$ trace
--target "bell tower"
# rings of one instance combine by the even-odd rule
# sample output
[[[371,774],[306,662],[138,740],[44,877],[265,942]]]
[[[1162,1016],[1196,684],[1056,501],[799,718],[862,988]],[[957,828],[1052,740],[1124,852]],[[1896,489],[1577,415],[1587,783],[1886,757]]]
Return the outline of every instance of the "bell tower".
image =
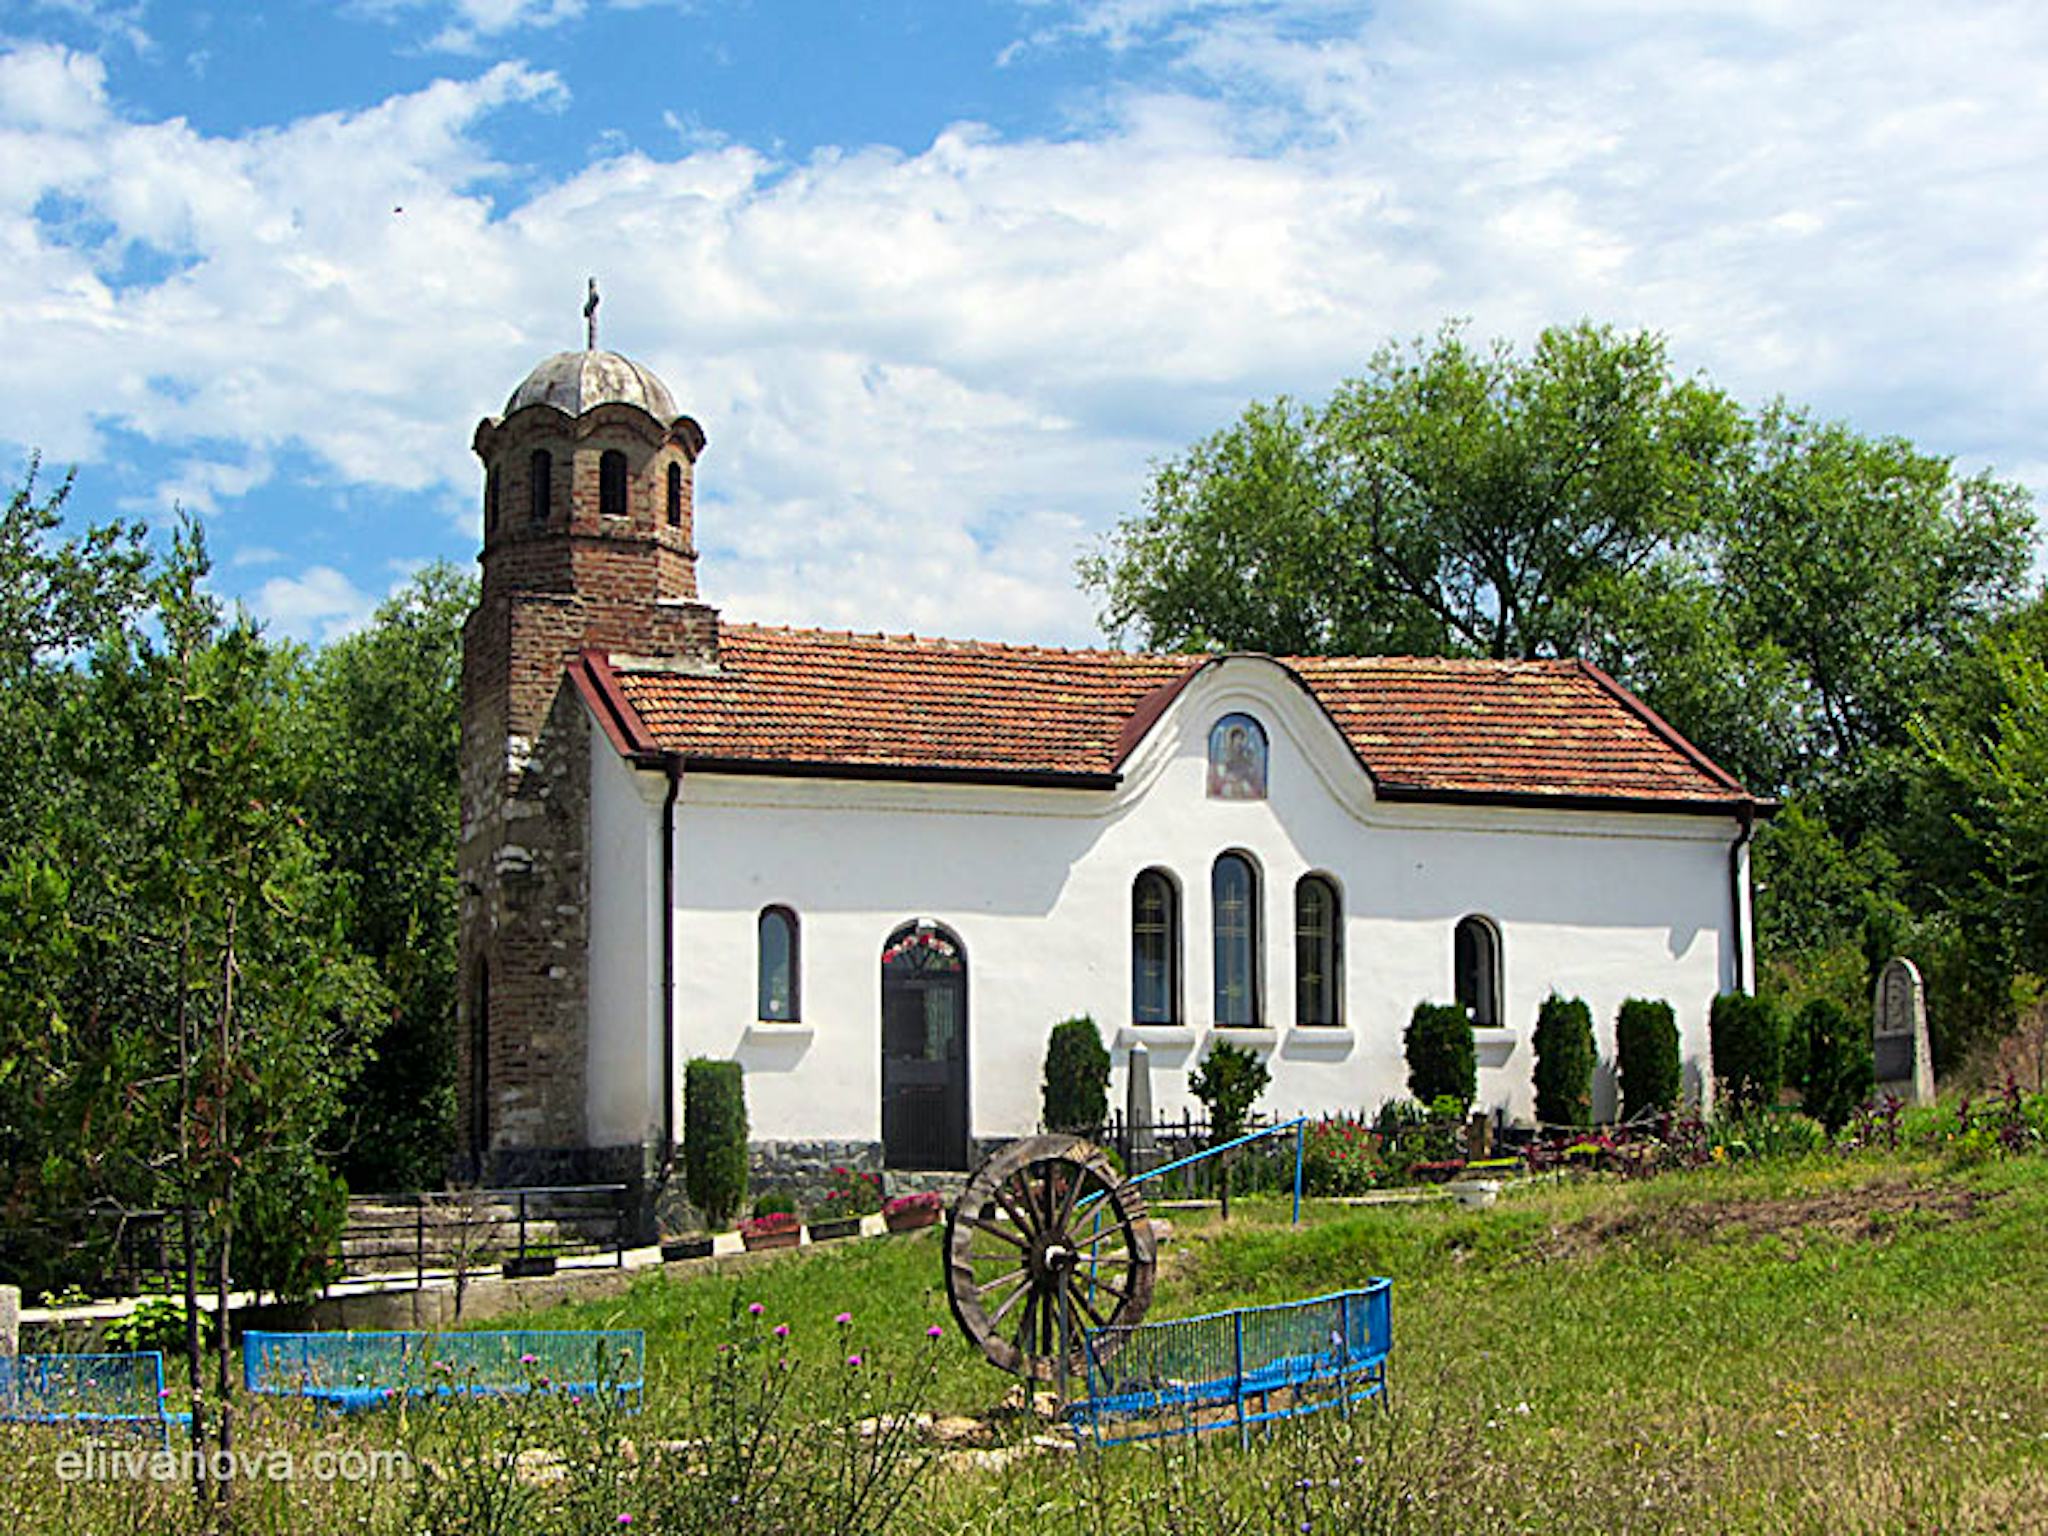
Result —
[[[472,443],[485,471],[481,594],[464,628],[461,728],[461,1000],[458,1023],[459,1166],[462,1174],[490,1183],[579,1182],[637,1176],[638,1149],[592,1149],[586,1135],[590,722],[566,672],[577,652],[594,647],[692,669],[718,666],[717,613],[697,599],[693,477],[706,435],[649,369],[597,346],[595,279],[584,307],[587,346],[545,358],[513,391],[502,414],[479,422]]]

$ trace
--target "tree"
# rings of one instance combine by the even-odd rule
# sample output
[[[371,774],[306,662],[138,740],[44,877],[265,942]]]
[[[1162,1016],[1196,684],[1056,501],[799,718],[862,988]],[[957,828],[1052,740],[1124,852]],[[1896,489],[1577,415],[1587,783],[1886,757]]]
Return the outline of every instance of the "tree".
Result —
[[[336,1135],[344,1168],[358,1189],[416,1189],[441,1183],[453,1143],[458,896],[455,855],[460,822],[459,783],[461,626],[476,596],[474,581],[444,562],[424,569],[381,606],[370,627],[328,645],[315,659],[294,713],[303,773],[297,793],[348,895],[341,909],[350,946],[373,961],[391,997],[391,1010],[371,1040],[362,1071],[348,1092]]]
[[[1591,1124],[1592,1083],[1597,1057],[1590,1010],[1582,999],[1566,999],[1554,993],[1541,1004],[1534,1034],[1536,1110],[1537,1120],[1545,1125],[1580,1126]]]
[[[1831,1134],[1838,1132],[1869,1096],[1873,1087],[1873,1048],[1869,1029],[1832,999],[1816,997],[1802,1009],[1793,1024],[1797,1083],[1806,1113],[1822,1122]]]
[[[1428,341],[1383,348],[1321,408],[1261,404],[1154,475],[1146,509],[1082,566],[1083,580],[1105,599],[1104,624],[1154,647],[1525,656],[1572,653],[1618,595],[1675,541],[1700,529],[1726,494],[1741,435],[1736,407],[1708,385],[1673,378],[1661,337],[1582,324],[1544,331],[1526,360],[1503,343],[1475,348],[1453,324]]]
[[[1107,1087],[1112,1063],[1093,1017],[1081,1016],[1058,1023],[1049,1035],[1043,1069],[1042,1096],[1042,1121],[1048,1131],[1092,1130],[1108,1119]]]
[[[1218,1039],[1196,1069],[1188,1074],[1188,1092],[1205,1106],[1210,1116],[1211,1145],[1219,1145],[1244,1133],[1251,1108],[1270,1083],[1270,1069],[1256,1053]]]
[[[1442,1097],[1456,1100],[1462,1111],[1469,1109],[1477,1094],[1477,1062],[1474,1029],[1469,1013],[1462,1005],[1423,1003],[1416,1005],[1404,1034],[1404,1053],[1408,1068],[1408,1085],[1411,1096],[1424,1106],[1432,1106]]]

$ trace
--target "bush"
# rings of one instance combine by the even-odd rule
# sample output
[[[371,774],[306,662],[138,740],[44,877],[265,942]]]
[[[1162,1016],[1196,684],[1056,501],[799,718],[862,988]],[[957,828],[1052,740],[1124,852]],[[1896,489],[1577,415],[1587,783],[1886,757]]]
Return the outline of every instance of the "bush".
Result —
[[[684,1168],[686,1193],[713,1228],[725,1227],[746,1198],[748,1125],[742,1068],[735,1062],[695,1058],[687,1062],[685,1074]]]
[[[1042,1095],[1044,1125],[1048,1131],[1090,1130],[1101,1125],[1108,1119],[1108,1087],[1111,1059],[1102,1042],[1099,1030],[1092,1017],[1082,1016],[1059,1022],[1049,1036],[1044,1063]]]
[[[1737,1113],[1774,1104],[1782,1081],[1785,1031],[1781,1013],[1771,1001],[1750,994],[1730,993],[1715,997],[1709,1014],[1713,1074],[1727,1097],[1727,1109]]]
[[[1552,993],[1541,1006],[1534,1034],[1535,1063],[1534,1076],[1537,1120],[1551,1126],[1583,1126],[1591,1123],[1592,1079],[1597,1060],[1590,1009],[1582,999],[1567,999]]]
[[[1212,1144],[1224,1142],[1243,1133],[1251,1107],[1270,1082],[1270,1072],[1263,1060],[1253,1052],[1222,1041],[1215,1043],[1199,1067],[1188,1075],[1189,1092],[1207,1108],[1210,1120]]]
[[[881,1174],[870,1171],[851,1169],[843,1165],[835,1165],[831,1171],[826,1190],[821,1200],[813,1209],[812,1214],[821,1219],[838,1219],[878,1213],[883,1207]]]
[[[1454,1098],[1467,1109],[1477,1096],[1477,1065],[1472,1023],[1463,1006],[1438,1004],[1418,1003],[1403,1038],[1409,1072],[1408,1085],[1413,1098],[1428,1104],[1444,1097]]]
[[[1668,1001],[1633,998],[1623,1001],[1616,1020],[1617,1068],[1621,1118],[1630,1122],[1640,1115],[1676,1109],[1682,1086],[1679,1032]]]
[[[1445,1096],[1426,1106],[1407,1098],[1384,1101],[1374,1121],[1374,1131],[1379,1141],[1379,1153],[1390,1175],[1405,1180],[1416,1167],[1449,1163],[1464,1154],[1465,1109],[1455,1096]]]
[[[280,1301],[309,1301],[343,1272],[340,1254],[348,1212],[348,1188],[338,1173],[313,1159],[284,1150],[279,1156],[254,1158],[245,1166],[234,1190],[234,1242],[232,1253],[234,1280],[237,1287],[271,1292]]]
[[[1381,1166],[1372,1133],[1361,1120],[1347,1115],[1311,1121],[1304,1129],[1303,1156],[1303,1181],[1305,1193],[1320,1197],[1356,1195],[1372,1189],[1380,1178]]]
[[[1818,997],[1807,1003],[1796,1019],[1795,1069],[1805,1111],[1824,1125],[1831,1134],[1838,1133],[1869,1096],[1874,1086],[1872,1046],[1868,1029],[1860,1026],[1837,1001]]]
[[[777,1189],[766,1192],[754,1201],[752,1211],[754,1220],[770,1217],[795,1217],[799,1210],[798,1201],[790,1191]]]

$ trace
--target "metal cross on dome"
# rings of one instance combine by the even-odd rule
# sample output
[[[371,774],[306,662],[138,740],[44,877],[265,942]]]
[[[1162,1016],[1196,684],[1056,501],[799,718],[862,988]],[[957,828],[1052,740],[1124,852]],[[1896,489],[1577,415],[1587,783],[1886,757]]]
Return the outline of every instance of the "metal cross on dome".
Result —
[[[597,279],[592,275],[588,280],[588,290],[583,312],[586,322],[586,350],[597,351],[597,313],[600,302]]]

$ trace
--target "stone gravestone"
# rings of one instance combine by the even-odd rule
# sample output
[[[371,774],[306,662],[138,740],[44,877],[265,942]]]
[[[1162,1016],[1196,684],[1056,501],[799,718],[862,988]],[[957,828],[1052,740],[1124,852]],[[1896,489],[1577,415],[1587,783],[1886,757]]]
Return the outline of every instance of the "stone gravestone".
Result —
[[[0,1356],[12,1356],[18,1353],[18,1335],[21,1293],[17,1287],[0,1285]]]
[[[1879,976],[1873,999],[1873,1050],[1876,1095],[1895,1095],[1908,1104],[1932,1104],[1935,1094],[1931,1050],[1922,977],[1911,961],[1897,956],[1886,963]]]
[[[1125,1122],[1130,1137],[1132,1174],[1150,1166],[1155,1151],[1153,1137],[1153,1101],[1148,1047],[1141,1043],[1134,1043],[1128,1051]]]

